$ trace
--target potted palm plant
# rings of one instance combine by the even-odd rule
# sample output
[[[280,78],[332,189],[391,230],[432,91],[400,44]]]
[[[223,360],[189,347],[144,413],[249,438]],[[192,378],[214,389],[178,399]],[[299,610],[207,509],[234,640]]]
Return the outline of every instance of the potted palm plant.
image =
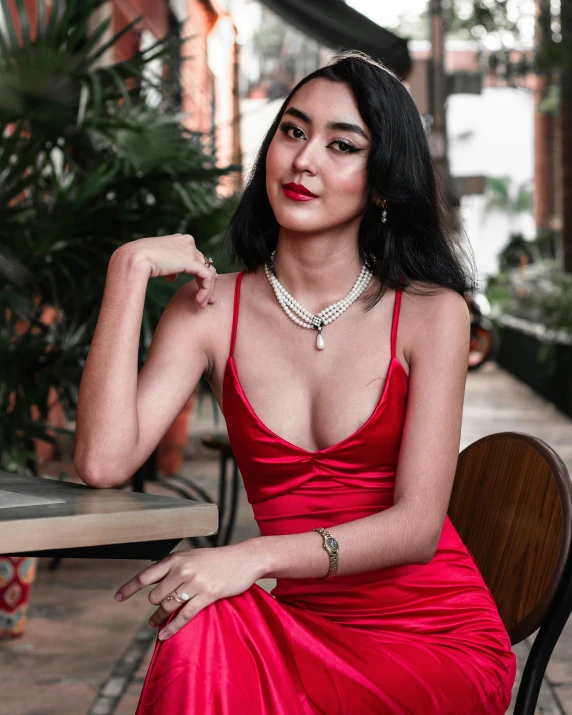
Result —
[[[37,27],[31,31],[23,5],[19,6],[19,35],[6,0],[0,0],[6,29],[0,37],[0,455],[0,470],[34,474],[38,441],[54,443],[53,432],[46,425],[55,396],[68,423],[73,423],[80,379],[102,298],[110,254],[123,243],[145,236],[191,232],[200,248],[214,257],[223,271],[222,236],[236,198],[221,198],[216,190],[220,176],[241,168],[236,166],[216,167],[216,158],[207,151],[200,135],[184,128],[178,108],[172,105],[172,85],[178,78],[143,71],[152,60],[179,58],[183,41],[176,31],[130,59],[107,67],[98,66],[101,56],[126,30],[102,44],[108,20],[90,30],[92,13],[101,3],[94,0],[78,3],[53,1],[48,20],[43,13],[44,3],[38,3]],[[190,276],[180,276],[176,282],[151,281],[146,296],[138,365],[143,366],[157,321],[171,296]],[[152,88],[163,100],[150,106],[146,101],[146,89]],[[4,631],[17,631],[19,626],[4,615]]]

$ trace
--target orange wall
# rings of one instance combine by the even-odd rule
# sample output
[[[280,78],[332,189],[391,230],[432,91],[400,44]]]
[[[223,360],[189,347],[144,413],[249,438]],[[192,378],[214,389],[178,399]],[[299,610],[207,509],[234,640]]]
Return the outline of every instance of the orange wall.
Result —
[[[214,96],[215,112],[215,141],[217,164],[221,167],[233,162],[233,156],[237,153],[239,125],[235,120],[236,106],[234,101],[235,81],[233,62],[236,50],[236,42],[222,55],[223,66],[219,75],[215,77],[208,64],[208,38],[210,34],[217,31],[217,22],[230,22],[230,17],[223,8],[205,0],[188,0],[188,21],[182,29],[182,36],[189,38],[185,46],[184,56],[189,58],[182,64],[182,97],[183,111],[189,115],[184,122],[189,129],[210,134],[212,130],[212,102]],[[224,194],[233,189],[234,183],[223,177],[221,181],[221,190]],[[233,39],[236,40],[236,27],[231,22]],[[240,161],[240,157],[236,157],[234,161]]]
[[[215,0],[187,0],[187,9],[185,14],[188,19],[181,29],[181,35],[188,39],[183,48],[183,56],[187,58],[182,64],[181,75],[182,97],[182,111],[188,115],[184,121],[188,129],[206,134],[204,142],[210,145],[213,120],[212,115],[213,96],[215,105],[215,140],[217,163],[222,166],[231,163],[239,129],[235,121],[233,48],[229,49],[223,71],[215,78],[208,64],[208,37],[215,29],[219,18],[230,18],[225,9],[217,5]],[[113,32],[118,31],[142,12],[146,12],[145,26],[158,38],[167,32],[167,0],[113,0]],[[117,59],[125,59],[133,55],[139,48],[140,38],[137,30],[132,30],[121,39],[116,52]],[[235,38],[237,29],[232,25]]]
[[[188,20],[182,28],[182,36],[188,38],[184,46],[184,56],[188,58],[182,65],[182,93],[183,111],[189,115],[184,122],[190,130],[208,133],[211,129],[211,123],[212,81],[213,77],[207,63],[207,38],[216,21],[216,17],[201,0],[188,0]]]

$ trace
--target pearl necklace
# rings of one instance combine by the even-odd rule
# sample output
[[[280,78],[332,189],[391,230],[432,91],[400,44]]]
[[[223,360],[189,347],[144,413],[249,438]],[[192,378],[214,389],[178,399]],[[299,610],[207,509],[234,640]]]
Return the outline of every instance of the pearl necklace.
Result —
[[[322,328],[341,315],[365,290],[373,275],[364,265],[361,270],[352,288],[344,298],[315,315],[304,308],[289,294],[276,277],[273,260],[276,251],[272,251],[270,262],[264,264],[265,272],[268,279],[280,304],[287,315],[297,324],[305,328],[318,330],[316,345],[319,350],[324,349],[325,343],[322,334]]]

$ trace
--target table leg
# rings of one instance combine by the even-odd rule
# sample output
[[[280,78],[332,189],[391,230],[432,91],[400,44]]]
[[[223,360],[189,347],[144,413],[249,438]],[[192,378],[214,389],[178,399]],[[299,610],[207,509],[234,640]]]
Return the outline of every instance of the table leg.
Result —
[[[145,493],[145,481],[157,481],[157,470],[156,466],[157,462],[157,450],[154,450],[148,458],[135,473],[131,476],[132,484],[132,488],[134,492],[141,493]]]
[[[228,545],[232,536],[236,516],[238,497],[239,471],[237,463],[235,459],[231,459],[233,463],[232,468],[231,495],[228,520],[226,524],[223,541],[223,545]]]
[[[225,517],[226,497],[227,488],[226,479],[228,456],[223,452],[221,451],[219,463],[219,484],[218,497],[219,519],[219,528],[217,534],[213,535],[212,538],[213,543],[217,546],[224,545],[224,530],[223,526]]]

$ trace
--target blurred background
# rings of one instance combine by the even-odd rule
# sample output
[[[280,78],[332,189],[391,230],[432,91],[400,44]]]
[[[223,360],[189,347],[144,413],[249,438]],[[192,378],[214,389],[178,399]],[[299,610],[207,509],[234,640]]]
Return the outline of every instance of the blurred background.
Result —
[[[220,272],[233,271],[222,238],[263,136],[292,86],[340,49],[360,49],[381,60],[404,82],[417,104],[448,201],[458,209],[479,270],[480,293],[471,297],[472,340],[461,448],[483,435],[507,429],[528,432],[546,440],[572,466],[572,0],[110,0],[0,0],[0,471],[80,482],[73,468],[75,409],[83,366],[96,323],[110,254],[121,244],[145,236],[190,232]],[[117,608],[112,592],[147,562],[0,558],[0,715],[133,713],[156,633],[144,625],[151,612],[144,597]],[[201,383],[144,468],[126,488],[198,499],[216,495],[229,454],[223,417],[205,381]],[[565,630],[545,677],[538,713],[572,713],[572,634]],[[181,275],[175,283],[149,282],[138,355],[142,367],[157,322],[170,297],[190,277]],[[258,533],[241,485],[222,516],[226,540],[236,541]]]

